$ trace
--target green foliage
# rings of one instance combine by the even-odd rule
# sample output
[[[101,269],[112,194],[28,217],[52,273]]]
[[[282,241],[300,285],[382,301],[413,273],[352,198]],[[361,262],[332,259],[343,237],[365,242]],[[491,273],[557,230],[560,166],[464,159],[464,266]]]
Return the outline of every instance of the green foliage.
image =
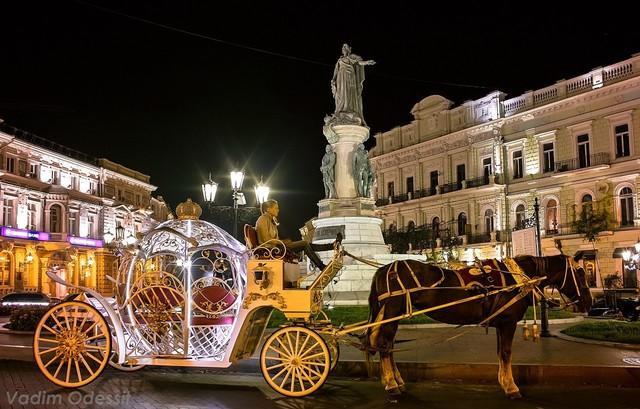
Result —
[[[38,308],[27,307],[23,308],[14,309],[11,314],[8,328],[12,330],[21,331],[35,331],[38,323],[48,309],[46,308]]]
[[[570,336],[582,338],[614,342],[618,342],[636,344],[640,344],[640,322],[604,321],[599,321],[595,322],[585,322],[565,329],[562,332]]]
[[[611,230],[613,222],[610,214],[605,205],[600,209],[595,209],[591,206],[584,205],[578,218],[574,223],[574,227],[577,233],[584,235],[586,241],[593,243],[597,242],[599,240],[598,236],[600,232]]]

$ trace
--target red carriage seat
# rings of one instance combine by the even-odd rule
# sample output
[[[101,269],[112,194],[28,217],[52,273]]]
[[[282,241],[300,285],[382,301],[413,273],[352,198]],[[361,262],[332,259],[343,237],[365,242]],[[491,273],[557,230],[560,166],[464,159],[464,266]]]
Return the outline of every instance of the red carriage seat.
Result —
[[[194,316],[191,321],[192,325],[231,325],[234,321],[234,316],[224,313],[218,316],[214,314],[216,310],[222,311],[227,309],[236,302],[237,296],[232,292],[223,287],[211,285],[203,288],[193,295],[193,302],[198,308],[193,310],[200,312],[199,309],[206,311],[211,311],[213,317],[199,316]]]

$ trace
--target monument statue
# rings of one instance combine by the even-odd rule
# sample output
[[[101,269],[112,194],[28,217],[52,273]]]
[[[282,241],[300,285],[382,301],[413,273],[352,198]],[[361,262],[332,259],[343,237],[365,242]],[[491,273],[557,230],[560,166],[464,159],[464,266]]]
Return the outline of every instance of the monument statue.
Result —
[[[342,55],[336,63],[331,84],[332,93],[335,101],[335,109],[334,114],[324,121],[339,124],[366,125],[363,116],[362,91],[365,77],[364,72],[364,66],[376,64],[374,60],[363,60],[360,56],[351,53],[351,49],[348,44],[344,44],[342,48]]]
[[[322,171],[325,193],[325,198],[336,198],[335,189],[335,167],[336,155],[331,145],[326,145],[326,152],[322,159],[320,170]]]
[[[370,197],[370,190],[373,183],[374,175],[367,152],[363,144],[359,144],[356,151],[354,152],[352,169],[356,186],[356,190],[359,197]]]

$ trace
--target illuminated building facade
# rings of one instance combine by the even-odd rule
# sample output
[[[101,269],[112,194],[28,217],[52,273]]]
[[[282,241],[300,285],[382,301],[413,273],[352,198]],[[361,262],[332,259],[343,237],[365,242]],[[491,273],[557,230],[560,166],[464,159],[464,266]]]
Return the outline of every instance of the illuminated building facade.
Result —
[[[39,291],[58,297],[66,295],[66,289],[50,281],[45,273],[50,268],[56,268],[58,273],[77,284],[96,289],[106,295],[112,294],[112,286],[108,276],[114,275],[116,259],[103,241],[105,233],[115,234],[117,225],[123,226],[126,237],[148,230],[158,222],[167,218],[168,209],[161,197],[150,196],[157,187],[150,184],[148,176],[105,159],[96,159],[42,138],[3,124],[0,119],[0,202],[2,206],[0,219],[0,294],[16,291]]]
[[[415,119],[410,123],[376,135],[376,145],[371,154],[377,176],[376,196],[379,215],[387,231],[422,231],[434,247],[441,246],[444,230],[459,239],[461,259],[504,257],[512,253],[511,232],[533,215],[534,199],[538,197],[543,255],[582,252],[591,287],[602,287],[606,277],[618,273],[627,288],[638,287],[638,271],[624,265],[620,252],[633,248],[640,236],[640,214],[638,210],[638,192],[640,181],[640,54],[629,59],[604,67],[599,67],[583,75],[508,99],[504,93],[497,91],[455,107],[451,101],[436,95],[427,97],[415,105],[411,112]],[[609,227],[599,234],[596,243],[585,241],[583,225],[594,216],[609,217]]]

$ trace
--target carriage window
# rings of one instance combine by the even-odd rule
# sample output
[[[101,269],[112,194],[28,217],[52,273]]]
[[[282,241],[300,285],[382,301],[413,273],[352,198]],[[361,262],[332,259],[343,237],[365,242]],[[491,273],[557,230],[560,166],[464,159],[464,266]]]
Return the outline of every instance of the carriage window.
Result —
[[[515,212],[516,220],[516,227],[521,228],[522,228],[526,217],[525,208],[524,204],[519,204],[516,208]]]
[[[461,236],[465,234],[466,234],[466,230],[467,218],[466,214],[463,212],[458,215],[458,235]]]
[[[484,216],[485,224],[485,232],[488,233],[494,231],[494,214],[492,209],[487,209],[485,212]]]
[[[621,217],[620,221],[622,226],[633,226],[634,222],[634,212],[633,193],[630,187],[624,187],[620,192],[620,205]]]

